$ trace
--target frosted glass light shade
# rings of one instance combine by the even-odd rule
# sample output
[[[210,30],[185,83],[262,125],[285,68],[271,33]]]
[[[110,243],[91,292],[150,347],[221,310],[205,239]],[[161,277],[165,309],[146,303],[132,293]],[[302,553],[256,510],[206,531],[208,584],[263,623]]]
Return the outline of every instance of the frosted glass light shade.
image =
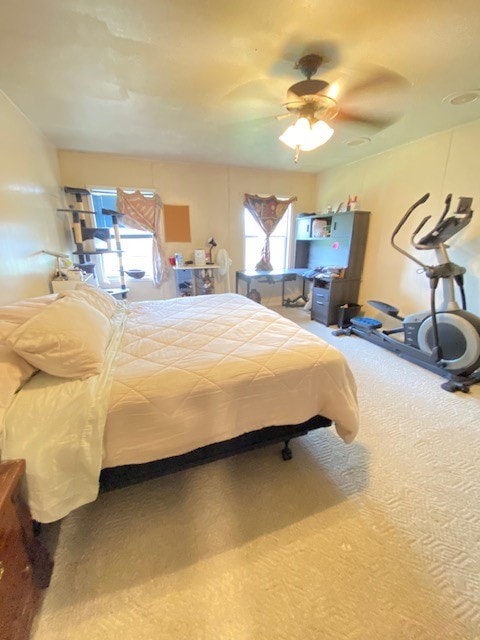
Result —
[[[307,118],[301,117],[282,134],[279,138],[286,145],[293,149],[299,148],[302,152],[312,150],[326,143],[333,135],[334,131],[327,123],[321,120],[315,122],[312,126]]]

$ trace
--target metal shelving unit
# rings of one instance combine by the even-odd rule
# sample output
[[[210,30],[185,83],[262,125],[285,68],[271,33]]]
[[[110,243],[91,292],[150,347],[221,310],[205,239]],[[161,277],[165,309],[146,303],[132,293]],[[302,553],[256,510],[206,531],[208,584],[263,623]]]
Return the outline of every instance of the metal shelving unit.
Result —
[[[102,209],[102,215],[111,217],[115,245],[112,249],[109,228],[95,227],[96,212],[84,208],[84,199],[91,195],[88,189],[64,187],[65,193],[75,196],[75,205],[57,211],[68,212],[72,217],[72,232],[76,249],[72,253],[79,258],[78,267],[89,273],[94,273],[95,263],[88,259],[92,256],[113,253],[118,256],[118,267],[121,287],[111,290],[113,296],[120,296],[125,299],[129,290],[126,285],[122,254],[121,240],[119,230],[119,220],[124,215],[114,210]],[[98,249],[94,247],[96,237],[107,244],[108,249]]]
[[[176,285],[176,292],[179,297],[203,295],[215,293],[215,270],[219,268],[219,265],[208,265],[202,266],[187,265],[180,267],[174,266],[173,269],[175,273]]]

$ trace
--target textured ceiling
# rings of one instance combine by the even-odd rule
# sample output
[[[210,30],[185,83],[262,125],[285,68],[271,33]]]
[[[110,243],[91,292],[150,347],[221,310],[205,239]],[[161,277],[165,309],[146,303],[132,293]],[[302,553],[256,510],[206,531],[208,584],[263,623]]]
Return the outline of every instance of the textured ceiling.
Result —
[[[454,106],[443,100],[447,95],[480,90],[480,5],[478,0],[296,0],[245,0],[235,2],[223,0],[2,0],[0,11],[0,87],[58,148],[154,157],[168,159],[316,172],[339,163],[347,163],[409,141],[480,117],[480,101]],[[305,78],[293,66],[300,56],[314,52],[324,56],[325,63],[314,77],[328,81],[338,91],[339,115],[333,122],[334,137],[317,151],[302,153],[296,165],[291,151],[277,139],[294,118],[278,120],[274,116],[285,113],[287,87]],[[395,122],[386,128],[344,121],[345,113],[368,118],[385,117]],[[367,137],[371,141],[355,147],[345,143]],[[382,82],[371,83],[373,76]]]

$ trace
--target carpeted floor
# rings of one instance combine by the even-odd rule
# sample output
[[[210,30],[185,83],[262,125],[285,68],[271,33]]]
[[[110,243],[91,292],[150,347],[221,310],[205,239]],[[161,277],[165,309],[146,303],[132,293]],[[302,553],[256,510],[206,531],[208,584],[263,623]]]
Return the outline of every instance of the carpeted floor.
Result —
[[[293,442],[294,459],[283,463],[276,445],[105,494],[57,524],[45,527],[42,536],[55,553],[55,570],[32,634],[33,640],[158,640],[479,640],[480,629],[480,384],[469,394],[450,394],[439,387],[443,379],[356,337],[332,337],[330,329],[311,321],[304,309],[284,309],[280,312],[338,347],[349,359],[358,383],[362,427],[355,443],[346,446],[331,429],[317,431]]]

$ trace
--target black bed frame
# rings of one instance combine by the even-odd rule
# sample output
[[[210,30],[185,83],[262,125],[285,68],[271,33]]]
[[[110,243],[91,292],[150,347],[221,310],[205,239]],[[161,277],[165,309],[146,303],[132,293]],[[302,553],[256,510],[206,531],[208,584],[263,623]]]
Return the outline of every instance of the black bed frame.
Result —
[[[181,455],[147,463],[127,465],[103,469],[100,475],[100,486],[102,492],[126,486],[223,458],[259,447],[284,441],[284,447],[281,451],[282,459],[287,460],[292,459],[292,452],[289,445],[291,439],[305,434],[312,430],[331,426],[332,421],[322,416],[315,416],[307,421],[298,425],[286,425],[269,427],[247,433],[229,440],[202,447]]]

